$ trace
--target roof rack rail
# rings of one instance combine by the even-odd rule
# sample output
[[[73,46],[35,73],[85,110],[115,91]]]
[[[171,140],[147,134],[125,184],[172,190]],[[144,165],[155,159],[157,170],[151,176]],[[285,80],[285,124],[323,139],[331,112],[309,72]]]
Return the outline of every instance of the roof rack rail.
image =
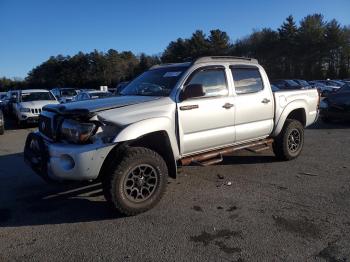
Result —
[[[193,63],[194,64],[203,62],[207,62],[215,60],[240,60],[249,61],[253,63],[258,63],[257,59],[245,57],[229,56],[203,56],[205,57],[200,57],[194,60]]]
[[[178,65],[179,66],[188,64],[191,62],[180,62],[176,63],[163,63],[154,65],[149,68],[150,69],[154,69],[167,66],[174,66]]]
[[[163,63],[155,65],[154,65],[149,69],[155,69],[161,67],[174,65],[189,64],[194,64],[208,62],[216,61],[220,60],[223,61],[228,60],[241,61],[245,61],[257,64],[258,62],[258,60],[253,58],[244,57],[232,56],[205,56],[194,59],[190,58],[191,57],[183,59],[183,61],[178,63]]]

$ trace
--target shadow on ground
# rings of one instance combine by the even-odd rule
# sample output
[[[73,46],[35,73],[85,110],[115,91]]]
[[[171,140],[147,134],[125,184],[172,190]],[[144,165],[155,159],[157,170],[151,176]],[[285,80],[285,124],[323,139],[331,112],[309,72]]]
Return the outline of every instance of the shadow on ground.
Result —
[[[0,192],[0,227],[10,227],[68,223],[76,223],[121,218],[124,216],[112,209],[104,199],[100,183],[76,183],[70,184],[48,185],[35,175],[24,163],[22,153],[10,154],[0,156],[0,176],[2,180],[2,184]],[[252,164],[278,162],[274,156],[267,152],[266,154],[236,155],[225,157],[223,162],[217,165]],[[318,122],[310,128],[315,129],[349,128],[350,124],[326,124]],[[4,148],[0,153],[10,153]]]
[[[266,163],[279,162],[279,160],[273,155],[274,156],[268,155],[243,155],[241,156],[234,155],[230,156],[224,157],[223,162],[222,162],[218,165],[228,165],[247,164],[251,164]]]
[[[15,130],[29,128],[36,128],[37,126],[38,125],[34,123],[28,124],[24,125],[26,126],[20,127],[18,126],[16,122],[16,121],[13,116],[7,116],[9,115],[5,116],[5,132],[11,130]]]
[[[0,156],[0,177],[2,177],[2,189],[0,193],[0,227],[10,227],[68,223],[73,223],[94,221],[119,218],[124,217],[119,213],[110,207],[103,197],[101,184],[96,182],[92,183],[86,182],[85,183],[77,182],[66,184],[47,184],[34,174],[24,163],[23,158],[23,153]]]
[[[350,122],[339,121],[335,121],[330,123],[326,123],[320,120],[317,121],[317,122],[306,128],[309,129],[345,129],[350,128]]]

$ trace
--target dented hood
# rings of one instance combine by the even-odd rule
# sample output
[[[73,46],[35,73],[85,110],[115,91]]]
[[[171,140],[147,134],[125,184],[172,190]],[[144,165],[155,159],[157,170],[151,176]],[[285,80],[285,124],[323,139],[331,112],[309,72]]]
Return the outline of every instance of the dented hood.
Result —
[[[48,105],[44,107],[44,110],[58,113],[64,115],[77,115],[89,117],[96,114],[98,112],[118,108],[137,104],[157,100],[161,97],[134,96],[118,96],[116,97],[112,97],[100,99],[96,99],[80,101],[69,103],[57,105]]]

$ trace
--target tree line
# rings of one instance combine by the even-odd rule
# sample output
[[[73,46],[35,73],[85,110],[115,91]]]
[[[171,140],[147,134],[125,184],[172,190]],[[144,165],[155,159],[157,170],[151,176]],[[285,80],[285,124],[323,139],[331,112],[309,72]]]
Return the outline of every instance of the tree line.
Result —
[[[326,21],[321,14],[313,14],[305,17],[297,24],[292,16],[288,17],[277,30],[266,28],[255,30],[249,35],[233,42],[227,33],[218,29],[210,31],[208,36],[201,30],[195,31],[190,38],[180,38],[169,43],[161,55],[150,56],[142,53],[138,56],[129,51],[121,52],[111,49],[106,52],[95,51],[88,53],[80,52],[73,56],[67,56],[59,55],[51,57],[46,61],[31,70],[24,81],[15,81],[5,78],[0,78],[0,89],[29,87],[40,88],[66,87],[85,88],[96,88],[102,85],[113,87],[120,82],[129,80],[146,70],[154,64],[189,61],[202,56],[211,55],[230,55],[256,58],[265,68],[270,78],[285,78],[318,79],[330,78],[335,79],[350,78],[350,27],[341,25],[337,20]]]

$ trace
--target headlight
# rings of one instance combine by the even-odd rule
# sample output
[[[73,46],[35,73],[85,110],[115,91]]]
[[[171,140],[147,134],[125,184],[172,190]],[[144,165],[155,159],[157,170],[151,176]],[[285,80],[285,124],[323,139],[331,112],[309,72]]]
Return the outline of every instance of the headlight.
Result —
[[[88,141],[89,139],[94,133],[96,129],[96,125],[93,123],[81,123],[74,120],[69,119],[65,119],[61,125],[60,132],[61,138],[65,139],[70,142],[75,143],[84,143]]]
[[[28,108],[20,108],[20,112],[30,112],[30,109]]]

